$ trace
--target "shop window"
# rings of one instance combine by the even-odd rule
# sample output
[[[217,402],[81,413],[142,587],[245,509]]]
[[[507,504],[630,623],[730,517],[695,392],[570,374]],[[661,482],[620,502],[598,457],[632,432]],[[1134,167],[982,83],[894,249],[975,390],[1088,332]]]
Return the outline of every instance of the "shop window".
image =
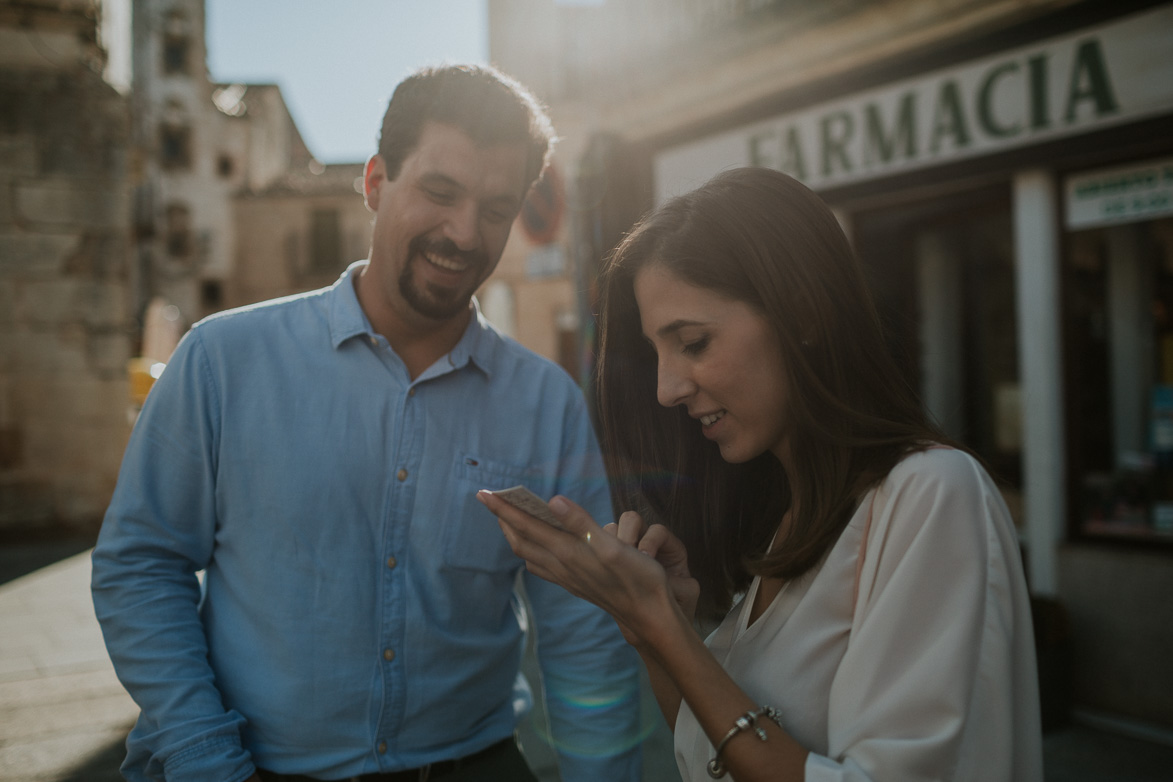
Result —
[[[164,37],[163,48],[163,73],[170,75],[183,75],[189,73],[189,52],[190,46],[188,38],[169,35]]]
[[[311,215],[311,254],[310,263],[312,272],[331,272],[339,269],[342,263],[342,239],[339,213],[337,209],[314,209]]]
[[[947,434],[972,448],[988,465],[1017,524],[1021,525],[1022,440],[1015,272],[1009,198],[1006,188],[993,187],[921,203],[852,215],[856,243],[896,360],[922,398],[929,412]]]
[[[215,312],[223,309],[223,288],[222,283],[218,280],[203,280],[200,287],[201,306],[205,312]]]
[[[191,67],[191,25],[185,13],[179,9],[169,11],[164,20],[162,48],[162,72],[169,75],[182,75],[190,73]]]
[[[191,165],[191,136],[190,129],[185,126],[169,122],[163,124],[160,129],[159,161],[162,168],[169,171],[190,169]]]
[[[174,259],[187,259],[192,255],[193,247],[193,239],[191,225],[190,211],[187,206],[179,204],[173,204],[168,206],[165,213],[166,225],[166,244],[167,254]]]
[[[1077,231],[1067,235],[1064,256],[1065,309],[1067,342],[1069,429],[1074,534],[1079,537],[1173,541],[1173,217]]]

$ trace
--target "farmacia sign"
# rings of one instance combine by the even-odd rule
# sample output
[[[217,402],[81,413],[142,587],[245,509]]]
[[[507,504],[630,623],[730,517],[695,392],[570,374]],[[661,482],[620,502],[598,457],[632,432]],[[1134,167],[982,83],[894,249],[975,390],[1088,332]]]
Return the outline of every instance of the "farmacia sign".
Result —
[[[1173,110],[1173,7],[1166,6],[1098,27],[863,92],[665,150],[655,160],[657,201],[691,189],[725,168],[752,165],[778,169],[798,178],[817,190],[992,153],[1133,120]]]

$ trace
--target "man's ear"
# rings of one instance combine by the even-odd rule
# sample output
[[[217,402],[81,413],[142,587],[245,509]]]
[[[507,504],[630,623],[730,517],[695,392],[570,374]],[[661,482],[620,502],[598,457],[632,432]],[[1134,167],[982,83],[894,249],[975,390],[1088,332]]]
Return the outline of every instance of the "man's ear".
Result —
[[[379,202],[380,186],[386,179],[386,172],[383,160],[379,153],[370,157],[366,163],[363,176],[365,205],[372,212],[377,212]]]

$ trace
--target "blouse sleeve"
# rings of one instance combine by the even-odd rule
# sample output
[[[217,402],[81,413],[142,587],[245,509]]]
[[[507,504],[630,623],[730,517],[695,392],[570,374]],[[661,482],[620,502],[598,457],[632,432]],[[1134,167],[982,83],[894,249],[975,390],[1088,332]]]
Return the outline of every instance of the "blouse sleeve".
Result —
[[[810,754],[806,768],[807,782],[882,780],[1005,780],[1013,778],[1016,669],[1034,662],[1014,659],[1026,648],[1014,634],[1029,633],[1029,609],[1013,525],[995,487],[975,459],[957,450],[934,450],[911,456],[894,469],[875,494],[866,552],[861,567],[850,641],[833,681],[828,702],[828,756]]]

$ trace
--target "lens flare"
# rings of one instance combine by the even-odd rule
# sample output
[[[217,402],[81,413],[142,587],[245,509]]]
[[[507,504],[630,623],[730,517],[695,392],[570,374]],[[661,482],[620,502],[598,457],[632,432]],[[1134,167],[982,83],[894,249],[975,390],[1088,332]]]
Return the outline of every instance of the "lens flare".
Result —
[[[534,710],[529,717],[534,734],[542,741],[560,753],[571,756],[585,758],[609,757],[629,750],[642,743],[663,721],[646,679],[642,678],[627,685],[608,688],[583,682],[544,682],[547,702],[552,706],[557,703],[556,713],[562,714],[566,724],[551,727],[550,719]],[[598,731],[591,727],[595,722],[615,726],[615,720],[599,719],[608,712],[617,712],[616,719],[624,719],[618,715],[628,713],[633,724],[623,730]],[[632,714],[628,711],[633,701],[638,701],[638,711]]]

